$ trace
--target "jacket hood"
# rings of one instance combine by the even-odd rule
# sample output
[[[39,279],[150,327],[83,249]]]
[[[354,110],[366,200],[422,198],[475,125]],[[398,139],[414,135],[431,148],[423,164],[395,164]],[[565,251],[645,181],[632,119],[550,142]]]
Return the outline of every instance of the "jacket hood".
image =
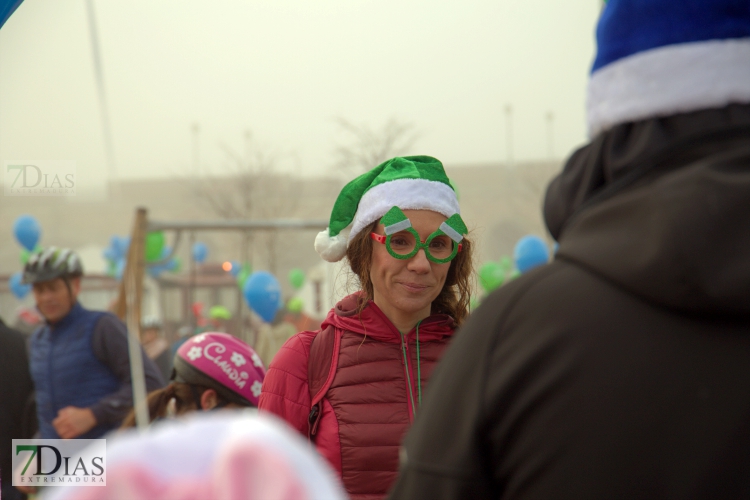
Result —
[[[561,243],[556,257],[580,265],[623,288],[661,306],[697,314],[750,315],[750,105],[732,105],[725,108],[652,119],[617,126],[574,153],[559,176],[552,181],[546,195],[544,214],[549,231]]]
[[[362,311],[358,315],[357,310],[358,302],[361,292],[350,295],[341,300],[328,314],[321,326],[321,330],[330,325],[338,328],[367,336],[376,340],[388,342],[401,342],[400,332],[374,302],[370,300]],[[428,341],[441,339],[452,335],[456,327],[455,322],[451,316],[444,314],[433,314],[421,322],[419,326],[419,341]],[[404,332],[407,336],[415,334],[415,328],[408,332]]]

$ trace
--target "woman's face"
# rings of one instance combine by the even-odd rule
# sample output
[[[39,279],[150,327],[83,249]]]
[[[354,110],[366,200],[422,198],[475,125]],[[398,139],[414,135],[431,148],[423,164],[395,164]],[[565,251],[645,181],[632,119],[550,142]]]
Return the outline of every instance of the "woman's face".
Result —
[[[372,259],[370,274],[374,295],[373,299],[376,304],[397,327],[403,331],[401,325],[411,325],[403,328],[410,328],[420,320],[430,315],[432,303],[442,291],[451,263],[438,264],[428,260],[422,248],[411,258],[403,260],[395,258],[389,254],[384,244],[373,242]],[[419,234],[421,240],[425,240],[429,235],[437,230],[446,217],[436,212],[425,210],[404,210],[403,213],[410,219],[412,226]],[[379,223],[375,231],[380,234],[385,234],[383,225]]]

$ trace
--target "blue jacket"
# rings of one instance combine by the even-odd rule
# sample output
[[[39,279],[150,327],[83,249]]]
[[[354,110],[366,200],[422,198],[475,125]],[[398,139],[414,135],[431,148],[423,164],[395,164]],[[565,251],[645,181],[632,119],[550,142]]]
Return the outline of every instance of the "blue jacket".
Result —
[[[97,425],[79,438],[86,439],[98,438],[110,430],[119,426],[122,418],[132,405],[132,391],[130,387],[129,361],[127,353],[127,333],[122,322],[109,313],[86,310],[77,302],[67,316],[54,325],[45,325],[34,333],[31,341],[30,368],[36,391],[37,411],[41,438],[46,439],[60,438],[51,424],[59,410],[68,406],[91,409],[97,419]],[[163,382],[155,366],[143,353],[148,390],[152,391],[162,386]]]

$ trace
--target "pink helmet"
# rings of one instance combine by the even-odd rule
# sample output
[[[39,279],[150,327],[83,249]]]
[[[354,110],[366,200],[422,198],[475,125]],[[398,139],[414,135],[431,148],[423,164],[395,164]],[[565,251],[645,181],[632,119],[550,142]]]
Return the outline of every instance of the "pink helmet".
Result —
[[[245,406],[257,406],[265,373],[265,369],[259,356],[252,348],[240,340],[226,333],[208,332],[194,336],[186,341],[178,350],[174,359],[174,367],[171,379],[179,382],[207,386],[215,390],[228,401]]]

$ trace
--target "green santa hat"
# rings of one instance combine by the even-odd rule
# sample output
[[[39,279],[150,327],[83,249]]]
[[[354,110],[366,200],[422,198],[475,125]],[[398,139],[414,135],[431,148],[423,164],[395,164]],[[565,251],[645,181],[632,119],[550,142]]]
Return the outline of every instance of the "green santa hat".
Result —
[[[457,196],[439,160],[428,156],[394,157],[348,183],[342,190],[333,207],[328,228],[317,235],[314,247],[323,259],[329,262],[337,262],[345,256],[348,244],[356,235],[373,222],[379,220],[395,206],[403,210],[430,210],[441,214],[448,218],[460,212]],[[344,230],[351,225],[351,229],[347,236]]]

